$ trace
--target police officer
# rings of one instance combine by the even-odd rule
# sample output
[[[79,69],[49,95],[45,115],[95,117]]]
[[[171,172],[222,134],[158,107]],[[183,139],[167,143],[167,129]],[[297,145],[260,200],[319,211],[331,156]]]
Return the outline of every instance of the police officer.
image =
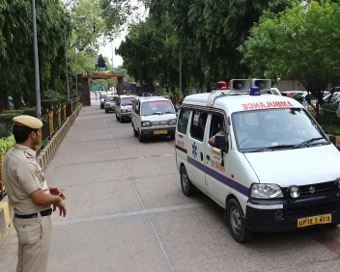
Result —
[[[65,196],[58,188],[47,184],[41,168],[36,160],[36,153],[34,150],[40,139],[39,130],[42,126],[42,122],[38,119],[31,116],[22,115],[14,118],[13,132],[16,143],[5,155],[3,166],[5,184],[10,204],[13,208],[15,213],[13,221],[14,226],[17,232],[18,240],[18,256],[17,271],[24,271],[31,272],[46,271],[47,262],[52,230],[52,225],[50,215],[52,213],[51,204],[54,212],[58,207],[60,216],[66,216],[66,208],[64,202]]]

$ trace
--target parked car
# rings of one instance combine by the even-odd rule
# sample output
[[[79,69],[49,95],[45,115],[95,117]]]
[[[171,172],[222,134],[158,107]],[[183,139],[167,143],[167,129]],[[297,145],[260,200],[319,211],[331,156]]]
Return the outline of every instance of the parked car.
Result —
[[[116,103],[116,105],[115,112],[117,121],[123,122],[121,121],[125,120],[131,120],[131,114],[133,102],[137,96],[133,95],[120,95]]]
[[[336,91],[338,92],[334,92],[333,94],[329,93],[328,95],[324,96],[323,101],[326,103],[335,103],[339,104],[340,102],[340,91]]]
[[[115,112],[116,104],[117,99],[118,101],[118,96],[116,95],[107,95],[105,99],[105,113],[114,112]]]
[[[298,90],[289,90],[287,91],[282,91],[281,94],[283,96],[292,97],[297,94],[302,94],[306,91]]]

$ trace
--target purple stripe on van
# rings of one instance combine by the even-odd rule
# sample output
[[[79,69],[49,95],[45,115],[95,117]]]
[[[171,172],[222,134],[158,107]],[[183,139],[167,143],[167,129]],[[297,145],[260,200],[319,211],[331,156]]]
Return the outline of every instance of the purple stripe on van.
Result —
[[[208,175],[214,178],[222,183],[227,185],[241,193],[246,196],[249,197],[249,188],[248,188],[233,180],[229,178],[228,178],[221,174],[210,168],[205,166],[199,162],[188,156],[187,157],[187,161],[194,166],[204,172]]]

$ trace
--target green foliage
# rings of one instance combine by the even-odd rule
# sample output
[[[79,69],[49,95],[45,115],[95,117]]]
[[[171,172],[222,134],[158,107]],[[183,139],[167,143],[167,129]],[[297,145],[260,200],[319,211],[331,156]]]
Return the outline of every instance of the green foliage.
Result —
[[[31,1],[19,0],[3,0],[0,6],[0,20],[1,24],[0,47],[0,92],[7,95],[1,98],[5,100],[8,94],[14,97],[27,96],[35,96],[31,93],[35,90],[34,69],[32,21],[32,14]],[[64,88],[62,81],[64,73],[64,27],[68,25],[68,18],[58,1],[44,1],[36,1],[36,15],[38,38],[39,59],[41,86],[42,91],[51,88],[61,93]]]
[[[250,67],[252,74],[257,77],[269,77],[274,78],[283,77],[290,77],[299,80],[304,86],[308,90],[322,103],[322,91],[327,89],[329,82],[334,86],[339,82],[340,74],[340,63],[338,47],[340,43],[340,21],[334,18],[340,18],[340,4],[327,1],[312,1],[308,4],[295,4],[290,8],[276,15],[272,13],[266,13],[261,17],[260,22],[252,28],[250,37],[246,41],[239,49],[244,56],[242,62]]]
[[[246,38],[250,29],[264,11],[268,9],[274,12],[280,12],[293,1],[289,0],[256,1],[234,0],[190,0],[186,1],[178,0],[167,1],[163,0],[149,0],[145,1],[149,8],[149,16],[144,23],[136,24],[130,27],[128,36],[116,52],[124,58],[124,66],[135,80],[147,85],[156,80],[168,90],[175,90],[179,83],[179,57],[182,61],[182,81],[184,93],[193,88],[197,90],[209,89],[220,80],[227,80],[249,75],[248,66],[240,63],[241,55],[237,48]],[[183,54],[178,56],[181,49]],[[117,6],[116,12],[120,11]],[[119,1],[108,1],[116,3]]]
[[[13,122],[13,118],[19,115],[27,115],[36,116],[36,109],[34,108],[23,108],[19,110],[11,110],[0,113],[0,138],[8,137],[12,132]]]
[[[85,0],[81,1],[77,1],[73,7],[71,12],[72,18],[73,33],[72,34],[73,38],[72,47],[76,48],[77,51],[93,52],[95,50],[99,48],[99,43],[101,36],[105,34],[106,29],[105,26],[105,22],[102,15],[102,11],[100,7],[100,0]]]
[[[13,135],[12,135],[7,138],[0,138],[0,157],[3,158],[7,151],[15,144],[15,140]],[[2,160],[1,163],[2,165]]]

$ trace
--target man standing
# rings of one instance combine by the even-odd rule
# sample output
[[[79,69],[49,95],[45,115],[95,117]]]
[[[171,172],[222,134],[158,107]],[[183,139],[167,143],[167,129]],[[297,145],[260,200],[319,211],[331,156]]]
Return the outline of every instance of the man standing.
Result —
[[[49,206],[53,205],[53,212],[58,207],[60,215],[66,217],[66,208],[64,202],[65,196],[58,188],[47,184],[41,168],[36,160],[36,153],[34,149],[39,142],[39,130],[42,126],[42,122],[38,119],[31,116],[23,115],[13,118],[13,132],[16,143],[5,155],[3,166],[5,185],[10,204],[13,208],[15,213],[13,221],[18,237],[18,256],[17,271],[24,271],[31,272],[46,271],[47,262],[52,230],[52,225],[50,217],[52,210]]]

